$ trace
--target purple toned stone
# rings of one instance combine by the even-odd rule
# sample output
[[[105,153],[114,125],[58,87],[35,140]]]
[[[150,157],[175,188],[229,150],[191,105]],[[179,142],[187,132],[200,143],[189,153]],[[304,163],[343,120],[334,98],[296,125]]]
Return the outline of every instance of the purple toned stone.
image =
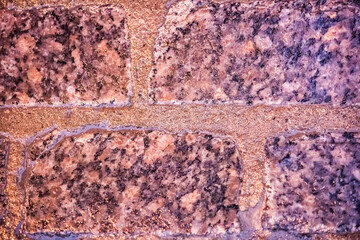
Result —
[[[218,3],[210,1],[185,0],[174,3],[167,13],[164,24],[159,28],[154,45],[154,64],[149,76],[150,88],[150,97],[153,102],[162,104],[201,103],[237,103],[242,105],[265,104],[318,104],[347,105],[360,103],[359,81],[360,69],[360,29],[359,6],[351,1],[337,1],[333,0],[323,1],[249,1]]]

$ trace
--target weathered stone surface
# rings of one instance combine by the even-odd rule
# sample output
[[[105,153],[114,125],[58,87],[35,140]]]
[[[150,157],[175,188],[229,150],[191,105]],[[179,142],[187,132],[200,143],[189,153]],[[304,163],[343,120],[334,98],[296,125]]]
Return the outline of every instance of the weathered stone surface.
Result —
[[[0,225],[2,225],[4,220],[4,215],[7,202],[5,195],[6,174],[6,167],[8,159],[10,143],[8,139],[7,138],[0,135]]]
[[[359,82],[360,68],[360,22],[359,5],[349,1],[304,1],[300,0],[288,1],[250,1],[218,3],[210,1],[186,0],[174,4],[167,13],[164,24],[160,27],[154,45],[154,65],[150,73],[150,98],[156,103],[201,103],[228,102],[246,105],[261,104],[330,104],[339,105],[356,104],[360,102]]]
[[[93,233],[115,232],[122,234],[136,234],[145,233],[162,235],[191,234],[210,234],[240,232],[239,211],[238,203],[240,198],[242,177],[242,165],[236,144],[228,137],[217,137],[210,134],[195,133],[173,134],[160,131],[122,130],[113,131],[93,129],[82,133],[66,134],[59,139],[54,132],[38,138],[33,144],[27,148],[28,163],[31,167],[25,190],[27,194],[24,230],[29,233],[40,232],[63,232],[69,230],[75,233],[89,231]]]
[[[360,232],[360,134],[356,132],[331,132],[322,134],[300,134],[289,136],[284,135],[270,139],[266,147],[268,158],[266,204],[262,220],[264,227],[273,230],[283,230],[301,233],[323,232],[338,233],[347,233]]]
[[[71,104],[128,104],[131,89],[130,82],[130,46],[124,9],[114,6],[80,6],[68,9],[63,7],[47,8],[36,8],[20,11],[14,10],[0,9],[0,105]]]

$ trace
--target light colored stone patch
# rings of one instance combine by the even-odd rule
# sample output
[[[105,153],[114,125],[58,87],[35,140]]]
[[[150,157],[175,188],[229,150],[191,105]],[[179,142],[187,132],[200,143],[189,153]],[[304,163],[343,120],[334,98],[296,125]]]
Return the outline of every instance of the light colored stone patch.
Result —
[[[267,156],[267,182],[266,201],[262,220],[264,228],[272,230],[282,230],[300,233],[355,233],[360,231],[360,183],[357,172],[360,167],[360,136],[358,132],[330,132],[322,134],[318,133],[290,135],[283,135],[269,139],[266,146]]]

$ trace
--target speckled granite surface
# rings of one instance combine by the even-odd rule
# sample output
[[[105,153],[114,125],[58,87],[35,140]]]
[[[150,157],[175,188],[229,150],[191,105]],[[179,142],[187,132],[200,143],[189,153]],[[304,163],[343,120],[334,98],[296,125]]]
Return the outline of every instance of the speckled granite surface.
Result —
[[[3,218],[7,203],[7,200],[5,196],[6,173],[6,166],[8,159],[10,142],[9,141],[6,137],[0,135],[0,225],[4,225],[4,220]]]
[[[262,219],[264,227],[273,230],[279,230],[292,231],[300,233],[327,232],[341,233],[360,232],[360,132],[328,132],[323,134],[298,134],[288,136],[284,135],[270,139],[266,146],[268,160],[266,202],[265,210]]]
[[[130,45],[124,10],[116,6],[79,6],[68,9],[63,7],[34,8],[20,11],[14,10],[0,9],[0,105],[25,105],[48,104],[54,105],[65,104],[91,104],[95,105],[102,104],[109,104],[122,105],[128,103],[131,90],[130,75]]]
[[[116,232],[122,234],[156,233],[160,235],[237,233],[241,231],[238,213],[239,209],[238,204],[241,191],[242,175],[242,165],[236,145],[231,139],[198,133],[172,134],[160,131],[125,130],[111,131],[93,129],[83,133],[59,135],[55,131],[39,137],[27,148],[28,164],[33,166],[28,177],[26,190],[27,194],[25,222],[24,228],[26,232],[63,232],[67,231],[101,233]]]
[[[359,5],[351,1],[304,1],[300,0],[288,1],[252,1],[218,3],[210,1],[186,0],[173,4],[166,16],[164,24],[159,28],[157,37],[154,43],[154,66],[150,73],[150,97],[154,103],[209,103],[234,102],[245,105],[264,104],[332,104],[337,105],[358,104],[360,100],[360,79],[360,22]]]
[[[7,136],[10,142],[7,159],[5,184],[6,206],[0,206],[3,218],[0,222],[0,239],[42,240],[51,239],[77,240],[82,239],[116,240],[121,239],[180,239],[343,240],[360,240],[360,231],[356,226],[356,198],[350,196],[359,185],[353,157],[359,134],[355,133],[352,141],[350,131],[360,131],[360,107],[357,96],[356,76],[350,73],[359,54],[347,57],[340,74],[335,62],[342,58],[345,50],[357,53],[358,7],[356,0],[280,1],[262,0],[258,1],[242,0],[238,9],[248,9],[240,16],[244,24],[238,32],[235,23],[238,14],[229,12],[227,20],[225,6],[236,8],[236,0],[219,0],[196,2],[185,0],[84,0],[0,0],[0,7],[18,10],[1,10],[0,20],[4,12],[19,16],[13,28],[17,29],[21,19],[29,17],[30,22],[37,22],[29,15],[36,13],[46,14],[54,9],[56,13],[47,15],[50,20],[74,12],[73,17],[83,14],[82,20],[92,19],[92,33],[101,35],[96,23],[106,19],[106,9],[113,8],[112,13],[119,11],[120,20],[126,17],[124,33],[131,44],[128,60],[131,56],[132,92],[130,106],[119,106],[120,102],[114,102],[113,107],[92,107],[107,101],[103,99],[68,98],[62,107],[49,107],[64,103],[60,100],[25,103],[0,103],[0,135]],[[208,55],[216,60],[213,69],[194,70],[191,74],[202,73],[205,79],[180,83],[188,87],[186,99],[173,101],[192,103],[192,96],[197,87],[216,88],[203,94],[210,100],[196,100],[194,104],[154,104],[149,99],[149,76],[151,68],[160,62],[152,62],[153,47],[158,47],[156,35],[167,36],[173,26],[160,27],[166,16],[173,21],[183,18],[182,25],[197,17],[200,26],[209,27],[205,46],[209,51],[203,55],[205,67]],[[252,92],[258,87],[251,83],[249,75],[246,84],[234,76],[235,90],[240,88],[239,99],[231,100],[225,91],[230,75],[223,78],[225,85],[221,86],[220,71],[224,66],[231,70],[231,76],[249,73],[265,78],[261,68],[253,67],[264,61],[264,69],[280,81],[271,82],[261,81],[268,87],[260,91],[262,99]],[[302,157],[306,153],[304,168],[296,170],[296,164],[286,164],[286,148]],[[312,205],[294,195],[294,191],[302,196],[312,196],[313,187],[329,186],[316,193],[317,201]],[[268,31],[275,29],[268,59],[265,51],[259,48],[267,42],[263,37]],[[90,61],[93,67],[106,62],[108,58],[99,57],[96,43],[90,47],[96,63]],[[218,51],[217,32],[228,43],[219,59],[214,51]],[[275,149],[274,136],[298,144]],[[188,41],[196,46],[184,54],[197,57],[202,45],[195,40]],[[321,176],[325,171],[313,162],[318,162],[336,179],[335,186],[326,183],[330,178]],[[301,45],[301,57],[294,46],[311,39],[313,33],[316,42],[307,48]],[[334,137],[336,145],[309,139],[315,132],[325,141]],[[282,89],[298,88],[302,91],[297,100]],[[339,96],[328,90],[326,100],[321,101],[321,89],[333,89],[334,82]],[[326,53],[318,57],[317,53],[324,42],[324,51],[331,51],[331,59],[326,63]],[[308,89],[309,79],[314,68],[319,69],[319,75]],[[16,42],[26,31],[11,40],[14,45],[9,49],[22,49],[23,45]],[[175,64],[168,67],[162,63],[162,74],[181,68]],[[190,131],[195,138],[194,143],[179,145],[179,141],[186,140]],[[311,143],[327,153],[316,158]],[[234,55],[240,53],[235,62],[227,59],[225,50]],[[279,22],[268,23],[268,14],[279,16]],[[322,75],[335,77],[324,88]],[[179,26],[186,36],[196,33],[184,26]],[[32,53],[34,58],[43,59],[44,49],[35,54],[35,47]],[[174,96],[165,92],[165,100],[156,103],[169,103]],[[282,86],[276,97],[267,98],[277,86]],[[303,91],[312,93],[315,85],[316,92],[308,102]],[[241,38],[241,32],[245,41],[232,43],[231,35]],[[42,96],[45,84],[32,87]],[[342,200],[342,205],[331,206],[331,199]],[[302,64],[315,67],[310,71],[301,71]],[[168,8],[179,9],[185,5],[176,17]],[[202,104],[213,102],[214,96],[221,99],[215,102],[237,104]],[[168,82],[163,90],[177,92]],[[71,65],[66,74],[71,75],[78,67]],[[291,215],[297,213],[297,220],[307,219],[307,222],[295,222]],[[20,92],[9,89],[6,93],[11,97]],[[291,163],[303,163],[289,154]],[[333,166],[328,161],[328,150],[333,157]],[[45,67],[40,71],[56,71],[45,66],[45,61],[41,60]],[[93,4],[79,10],[78,4]],[[178,43],[176,53],[183,51],[182,45]],[[27,68],[21,79],[27,82]],[[308,186],[301,177],[302,173],[309,181]],[[281,195],[278,206],[275,197],[277,193]],[[83,40],[82,44],[87,41],[82,32],[78,31]],[[293,181],[304,185],[301,191]],[[7,24],[0,24],[0,30],[7,29]],[[192,160],[198,154],[203,161]],[[89,107],[74,106],[85,102]],[[52,50],[55,59],[66,54],[55,54]],[[211,76],[211,86],[204,82]],[[347,149],[350,154],[343,154],[340,149]],[[242,53],[235,49],[244,49],[250,52]],[[347,191],[334,196],[339,189]],[[228,149],[229,154],[215,149]],[[240,66],[240,60],[250,65]],[[285,78],[294,80],[283,84]],[[315,21],[322,27],[315,29]],[[81,56],[83,47],[77,47]],[[285,46],[275,44],[281,40]],[[44,4],[52,7],[35,7]],[[233,43],[235,50],[228,50]],[[187,58],[179,55],[179,61]],[[295,205],[301,209],[292,211]],[[347,37],[352,27],[351,38]],[[356,66],[353,72],[359,75]],[[299,135],[288,135],[300,131]],[[293,39],[292,32],[298,32]],[[37,75],[30,73],[30,79]],[[293,85],[296,80],[302,84]],[[346,87],[351,89],[343,94]],[[34,105],[34,107],[14,107]]]

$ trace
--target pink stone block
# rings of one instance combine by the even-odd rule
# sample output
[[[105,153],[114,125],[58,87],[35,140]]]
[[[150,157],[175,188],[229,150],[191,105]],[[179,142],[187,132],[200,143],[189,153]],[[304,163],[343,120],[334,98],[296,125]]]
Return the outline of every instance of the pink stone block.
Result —
[[[116,6],[80,6],[67,9],[63,7],[47,7],[27,9],[23,11],[0,9],[0,106],[9,105],[72,105],[121,105],[128,104],[131,93],[130,68],[130,45],[124,10]]]
[[[27,233],[46,232],[67,232],[116,233],[121,235],[136,234],[155,234],[160,236],[181,234],[190,235],[236,233],[240,233],[239,203],[242,179],[242,164],[236,144],[231,138],[199,133],[189,133],[175,134],[161,131],[135,130],[128,129],[111,131],[107,130],[92,129],[81,133],[63,133],[59,134],[55,131],[39,137],[27,148],[27,160],[30,171],[26,190],[26,210],[24,228]]]

